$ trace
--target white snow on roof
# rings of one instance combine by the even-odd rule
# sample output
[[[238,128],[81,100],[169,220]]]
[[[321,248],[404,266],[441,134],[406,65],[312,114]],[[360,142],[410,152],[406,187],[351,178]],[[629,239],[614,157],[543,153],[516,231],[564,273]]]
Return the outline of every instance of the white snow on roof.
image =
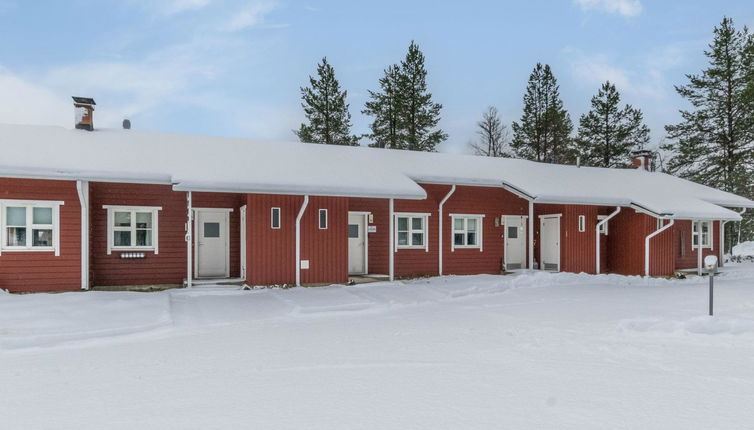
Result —
[[[505,186],[533,199],[536,203],[563,203],[639,207],[649,212],[670,218],[739,220],[739,214],[723,207],[754,207],[754,201],[662,173],[631,169],[610,169],[557,165],[520,160],[448,154],[306,144],[295,142],[266,142],[247,139],[211,137],[132,130],[96,130],[92,132],[57,127],[0,125],[0,142],[3,150],[0,162],[0,176],[41,177],[172,184],[175,190],[242,192],[421,199],[427,195],[417,183],[439,183],[465,185]]]

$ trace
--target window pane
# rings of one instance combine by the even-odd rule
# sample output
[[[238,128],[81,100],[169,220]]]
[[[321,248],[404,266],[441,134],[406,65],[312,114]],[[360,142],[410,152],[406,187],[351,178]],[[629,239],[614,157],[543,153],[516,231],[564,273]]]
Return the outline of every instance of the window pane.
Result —
[[[408,230],[408,218],[403,217],[399,217],[398,220],[398,230],[400,231],[404,231]]]
[[[49,247],[53,246],[52,235],[52,229],[36,229],[32,231],[32,246],[37,247]]]
[[[467,230],[470,231],[476,231],[477,225],[477,220],[473,218],[469,218],[467,221]]]
[[[152,230],[136,230],[136,246],[152,246]]]
[[[33,208],[33,224],[46,225],[52,225],[52,208]]]
[[[411,245],[414,246],[420,246],[424,244],[423,241],[423,233],[412,233],[412,241]]]
[[[464,219],[462,218],[455,218],[454,221],[454,230],[464,230]]]
[[[411,220],[412,225],[412,229],[416,230],[420,230],[423,229],[423,218],[416,217],[418,218],[412,218],[412,222]]]
[[[136,228],[152,228],[152,212],[136,212]]]
[[[216,222],[204,222],[204,238],[220,238],[220,223]]]
[[[398,235],[398,245],[403,246],[408,245],[408,233],[406,232],[399,232]]]
[[[508,227],[507,232],[507,237],[510,239],[517,239],[518,237],[518,227]]]
[[[12,226],[26,226],[26,207],[6,207],[6,219],[7,225]]]
[[[327,228],[327,211],[325,210],[320,210],[319,213],[319,226],[322,230],[323,229]]]
[[[280,209],[278,208],[273,208],[272,211],[272,221],[271,219],[272,228],[279,228],[280,226]]]
[[[693,237],[693,246],[698,246],[698,234],[694,234]]]
[[[477,236],[476,232],[468,232],[467,235],[467,245],[477,245]]]
[[[454,244],[458,246],[460,246],[465,245],[464,240],[465,235],[462,233],[455,233],[454,236]]]
[[[26,228],[22,227],[9,227],[7,230],[7,246],[26,246]]]
[[[113,246],[131,246],[131,231],[114,231],[114,237]]]
[[[348,227],[348,237],[351,238],[358,238],[359,236],[359,225],[357,224],[349,224]]]
[[[119,227],[127,227],[131,226],[131,212],[114,212],[114,226]]]

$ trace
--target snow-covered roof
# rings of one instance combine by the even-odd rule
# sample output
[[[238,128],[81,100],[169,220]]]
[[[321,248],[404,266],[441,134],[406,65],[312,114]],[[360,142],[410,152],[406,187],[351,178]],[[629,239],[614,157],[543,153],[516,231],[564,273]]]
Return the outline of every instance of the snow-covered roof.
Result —
[[[739,214],[723,207],[754,207],[754,201],[662,173],[633,169],[610,169],[548,164],[516,159],[493,158],[464,155],[305,144],[294,142],[270,142],[236,138],[209,137],[134,130],[97,130],[93,132],[41,126],[0,125],[1,156],[0,161],[0,176],[83,179],[97,181],[141,182],[172,184],[176,190],[295,194],[417,199],[426,198],[426,193],[417,183],[435,183],[505,187],[539,203],[564,203],[634,207],[666,218],[739,220]]]

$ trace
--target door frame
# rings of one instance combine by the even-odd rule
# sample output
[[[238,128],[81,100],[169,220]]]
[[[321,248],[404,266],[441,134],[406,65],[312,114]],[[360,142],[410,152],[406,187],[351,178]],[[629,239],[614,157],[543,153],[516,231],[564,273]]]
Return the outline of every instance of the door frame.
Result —
[[[226,230],[225,263],[226,261],[225,274],[225,279],[230,277],[230,225],[229,214],[235,210],[232,208],[205,208],[192,208],[193,212],[194,226],[193,225],[194,233],[193,253],[194,257],[194,279],[212,279],[212,277],[202,277],[198,276],[199,257],[198,248],[198,244],[200,233],[199,223],[200,213],[203,212],[216,212],[225,214]]]
[[[544,262],[542,258],[543,246],[542,222],[546,219],[550,218],[557,219],[557,224],[558,228],[557,235],[558,244],[557,249],[557,266],[556,273],[561,271],[561,233],[562,221],[561,223],[562,214],[547,214],[545,215],[539,215],[540,221],[540,227],[539,231],[540,235],[539,247],[540,261],[540,270],[546,270],[544,267]]]
[[[246,280],[247,270],[247,261],[246,263],[247,246],[246,242],[247,238],[247,228],[246,223],[247,209],[247,205],[240,206],[240,230],[239,228],[240,236],[240,277]]]
[[[503,269],[507,271],[508,260],[508,256],[507,233],[507,218],[512,218],[514,217],[522,219],[522,225],[526,232],[523,237],[524,256],[522,264],[522,269],[527,266],[527,251],[528,229],[528,215],[502,215],[503,223],[505,227],[503,230],[503,242],[504,252],[503,265],[504,265]]]
[[[364,275],[369,274],[369,262],[368,258],[369,240],[368,234],[369,220],[369,215],[371,215],[371,212],[365,211],[348,211],[348,217],[350,220],[351,215],[358,216],[362,216],[364,224],[364,240],[365,244],[364,249],[364,273],[350,273],[350,244],[349,246],[348,255],[349,275]],[[349,223],[347,219],[346,230]]]

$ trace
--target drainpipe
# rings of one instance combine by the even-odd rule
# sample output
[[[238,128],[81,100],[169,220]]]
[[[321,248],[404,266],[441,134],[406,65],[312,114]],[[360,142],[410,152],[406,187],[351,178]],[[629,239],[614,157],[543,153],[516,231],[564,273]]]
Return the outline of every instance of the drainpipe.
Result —
[[[456,189],[455,183],[451,188],[447,195],[443,198],[439,205],[439,209],[438,212],[439,216],[438,253],[438,273],[441,277],[443,274],[443,213],[443,209],[444,205],[448,199],[452,196]]]
[[[621,211],[621,207],[619,206],[610,214],[603,220],[597,223],[595,232],[596,242],[596,269],[595,273],[600,275],[601,269],[601,249],[600,230],[602,226],[615,216]]]
[[[81,252],[81,290],[89,290],[89,181],[77,180],[76,185],[81,208],[81,226],[81,244],[80,248]]]
[[[698,244],[697,248],[698,264],[697,271],[699,276],[702,276],[703,255],[702,236],[702,221],[698,219],[697,224],[697,231],[698,233],[697,238]],[[693,239],[692,242],[693,245]]]
[[[725,228],[724,228],[728,221],[720,220],[719,239],[719,256],[720,254],[719,262],[719,266],[723,266],[724,249],[724,245],[725,245],[724,241],[725,237],[724,232],[725,232]]]
[[[659,229],[648,235],[645,239],[645,276],[650,276],[650,240],[654,237],[660,234],[674,225],[674,219],[671,219],[670,222]]]
[[[187,191],[187,224],[185,240],[186,240],[187,252],[187,282],[186,284],[187,288],[191,288],[193,280],[193,218],[192,195],[192,191]]]
[[[304,199],[298,214],[296,218],[295,245],[295,250],[296,256],[295,260],[296,268],[296,286],[301,286],[301,220],[306,209],[308,205],[309,200],[309,196],[305,194]]]
[[[394,240],[395,242],[394,223],[394,199],[390,198],[389,201],[389,280],[394,282],[394,265],[395,247]]]
[[[534,270],[534,205],[533,200],[529,199],[528,212],[529,212],[528,219],[528,229],[529,233],[528,238],[528,266],[529,270]]]

